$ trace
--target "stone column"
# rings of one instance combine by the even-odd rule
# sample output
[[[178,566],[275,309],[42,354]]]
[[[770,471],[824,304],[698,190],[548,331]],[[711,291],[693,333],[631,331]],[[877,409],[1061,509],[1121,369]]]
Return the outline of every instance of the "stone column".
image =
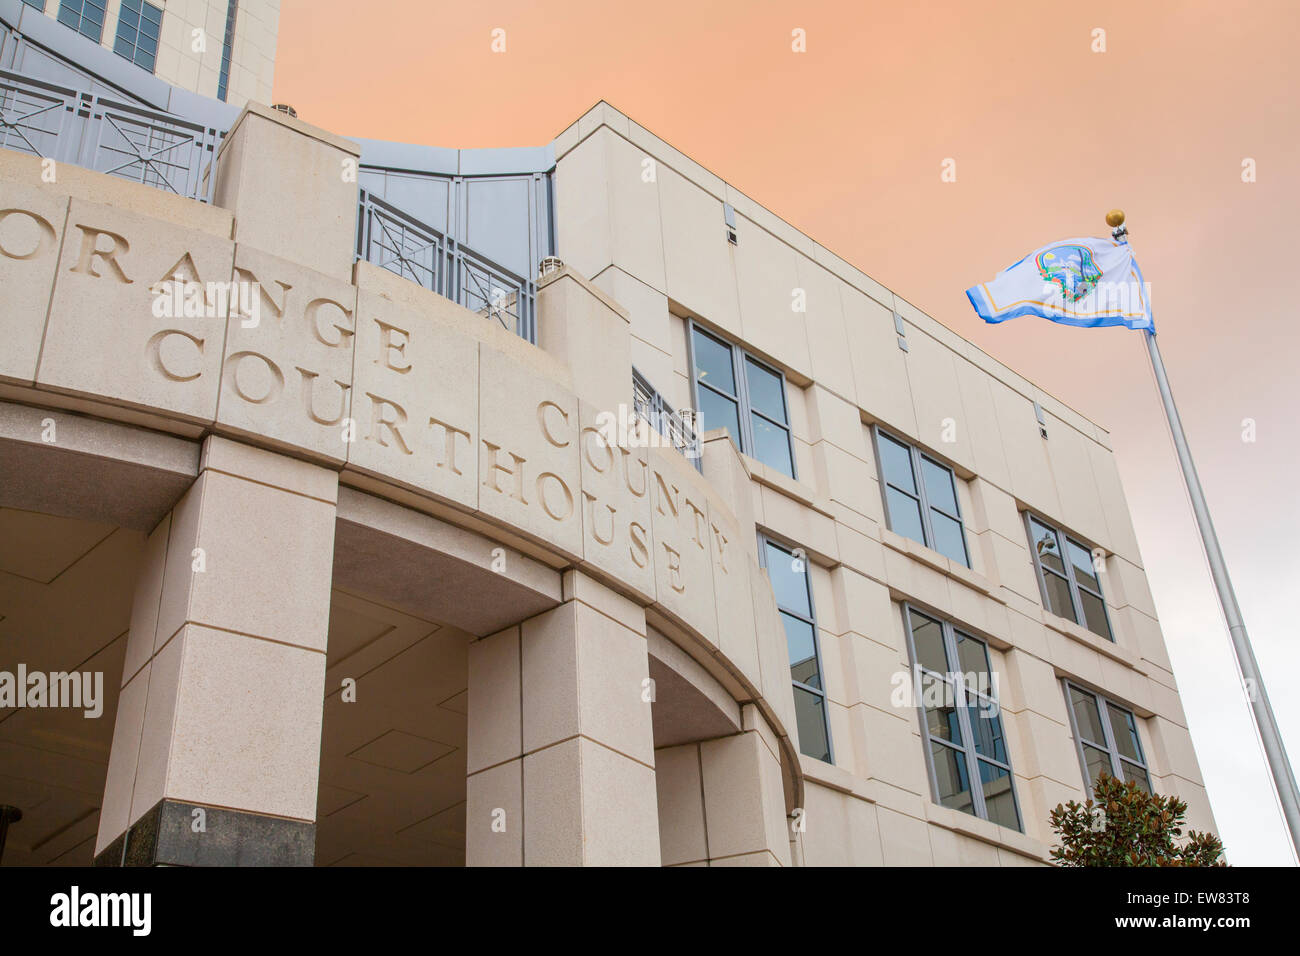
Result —
[[[249,103],[223,140],[218,153],[214,204],[235,213],[235,240],[335,278],[350,282],[356,237],[359,145],[332,133],[256,103]]]
[[[312,865],[314,853],[315,821],[337,488],[336,472],[213,436],[205,440],[197,480],[150,536],[135,596],[96,851],[97,865]]]
[[[564,575],[564,604],[470,645],[467,783],[467,865],[660,865],[660,855],[645,623],[642,608],[575,570]]]
[[[663,861],[665,865],[758,866],[791,866],[790,845],[777,741],[752,703],[743,709],[744,733],[666,748],[655,752]]]

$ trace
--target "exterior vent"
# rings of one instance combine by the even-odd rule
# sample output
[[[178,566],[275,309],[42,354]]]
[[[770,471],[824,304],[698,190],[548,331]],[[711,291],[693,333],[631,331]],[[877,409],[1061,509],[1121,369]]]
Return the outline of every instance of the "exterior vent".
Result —
[[[558,271],[564,267],[563,261],[558,256],[547,256],[540,261],[539,266],[539,278]]]
[[[296,111],[291,105],[283,103],[273,104],[271,108],[274,110],[284,113],[293,118],[297,118],[298,115]]]
[[[901,351],[908,352],[909,348],[906,338],[906,329],[901,315],[895,310],[893,314],[894,323],[897,336],[897,344]]]
[[[733,245],[737,245],[738,241],[737,237],[734,207],[728,203],[724,203],[723,209],[724,213],[724,220],[727,239]]]
[[[1045,415],[1039,402],[1035,400],[1033,404],[1036,419],[1039,425],[1041,438],[1045,439],[1049,438],[1046,426]]]

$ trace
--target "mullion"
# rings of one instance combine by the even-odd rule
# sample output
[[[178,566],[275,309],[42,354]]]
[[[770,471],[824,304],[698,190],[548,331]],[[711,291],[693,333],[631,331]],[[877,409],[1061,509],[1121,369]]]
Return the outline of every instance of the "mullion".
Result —
[[[930,735],[924,700],[917,700],[917,717],[923,739],[932,800],[937,804],[942,805],[938,789],[938,775],[935,767],[933,746],[934,740]],[[910,604],[904,602],[902,606],[905,636],[912,666],[922,673],[933,673],[919,664],[919,657],[916,651],[912,620],[912,612]]]
[[[1112,766],[1112,775],[1121,781],[1125,780],[1110,718],[1109,708],[1106,701],[1099,695],[1095,695],[1098,709],[1102,722],[1103,731],[1107,738],[1106,745]]]
[[[780,606],[778,605],[780,611],[787,615],[811,626],[815,627],[816,623],[814,619],[804,616],[799,613]]]
[[[960,535],[965,566],[970,566],[970,552],[960,511],[960,503],[954,473],[951,468],[924,454],[916,447],[908,446],[914,461],[914,474],[923,509],[923,527],[929,539],[926,545],[936,551],[937,540],[934,533],[931,509],[957,523]],[[957,513],[953,514],[931,504],[925,484],[922,462],[927,461],[946,472],[951,486]]]
[[[729,343],[730,356],[732,360],[733,374],[736,384],[737,393],[739,426],[743,434],[741,450],[747,454],[754,454],[754,439],[749,415],[750,403],[748,391],[748,383],[744,368],[744,360],[740,349]]]
[[[957,655],[955,633],[950,621],[940,620],[941,630],[950,677],[949,685],[953,688],[958,720],[964,746],[960,748],[966,763],[973,810],[978,818],[988,820],[988,814],[985,802],[976,753],[974,732],[970,722],[967,694],[964,678],[959,679],[959,672],[954,669],[960,659]],[[924,488],[918,482],[918,489],[924,493]]]
[[[1085,585],[1079,584],[1076,577],[1074,581],[1077,592],[1091,594],[1100,602],[1108,633],[1108,638],[1112,643],[1116,643],[1114,628],[1109,616],[1109,610],[1104,596],[1099,589],[1095,591]],[[1082,600],[1076,595],[1076,621],[1083,627],[1090,629],[1087,623],[1087,619]],[[1087,551],[1091,554],[1091,550],[1079,542],[1075,541],[1062,534],[1066,541],[1066,549],[1071,542],[1082,550]],[[1063,557],[1071,572],[1072,578],[1074,573],[1073,562],[1066,553]]]
[[[750,408],[751,413],[758,416],[771,424],[788,432],[790,430],[790,426],[774,419],[762,411],[756,408]]]
[[[732,395],[721,389],[707,382],[700,380],[697,384],[705,388],[719,396],[729,401],[735,402],[739,405],[740,401],[739,397]]]
[[[1062,543],[1062,536],[1057,528],[1048,525],[1045,521],[1039,522],[1052,533],[1056,549],[1066,573],[1063,574],[1047,567],[1041,558],[1033,528],[1034,516],[1032,512],[1025,511],[1025,524],[1026,534],[1030,545],[1032,558],[1039,577],[1042,603],[1048,611],[1064,618],[1064,615],[1050,607],[1046,579],[1047,574],[1053,574],[1065,580],[1070,591],[1071,611],[1077,624],[1079,614],[1078,601],[1074,593],[1073,581],[1069,574],[1070,562]]]
[[[924,477],[921,471],[919,454],[914,446],[908,445],[909,458],[911,463],[914,481],[918,494],[918,499],[921,505],[923,533],[926,539],[923,544],[933,549],[935,540],[930,514],[928,499],[924,483]]]
[[[901,487],[886,479],[885,482],[886,486],[915,501],[919,506],[924,507],[922,500],[915,494]]]
[[[1083,627],[1087,627],[1086,618],[1081,601],[1078,596],[1079,588],[1074,571],[1074,563],[1068,549],[1068,540],[1064,534],[1057,529],[1058,547],[1062,562],[1066,572],[1071,594],[1075,619],[1076,623]]]

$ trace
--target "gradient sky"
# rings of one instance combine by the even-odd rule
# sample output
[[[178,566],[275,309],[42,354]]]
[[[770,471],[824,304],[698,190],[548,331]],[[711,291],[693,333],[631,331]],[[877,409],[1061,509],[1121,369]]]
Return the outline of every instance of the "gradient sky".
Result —
[[[1300,668],[1294,598],[1300,591],[1300,509],[1295,492],[1300,336],[1286,290],[1299,271],[1291,259],[1300,212],[1298,119],[1300,7],[1289,1],[1245,3],[1098,0],[1077,6],[1036,2],[843,2],[740,0],[611,4],[606,0],[464,3],[405,0],[282,0],[274,98],[293,104],[302,119],[341,134],[452,147],[541,146],[602,98],[797,227],[1110,431],[1140,544],[1221,835],[1235,864],[1287,863],[1293,860],[1243,696],[1140,334],[1121,329],[1081,330],[1029,318],[987,327],[974,315],[963,292],[1047,241],[1105,233],[1104,212],[1115,205],[1127,210],[1134,247],[1150,285],[1162,350],[1256,653],[1290,752],[1300,761],[1300,698],[1288,685]],[[491,53],[491,30],[506,29],[506,53]],[[806,30],[807,53],[791,52],[793,29]],[[941,163],[955,159],[957,182],[941,182]],[[1106,52],[1092,52],[1094,28],[1105,29]],[[1257,182],[1241,181],[1246,158],[1255,160]],[[1256,441],[1243,441],[1243,419],[1255,420]]]

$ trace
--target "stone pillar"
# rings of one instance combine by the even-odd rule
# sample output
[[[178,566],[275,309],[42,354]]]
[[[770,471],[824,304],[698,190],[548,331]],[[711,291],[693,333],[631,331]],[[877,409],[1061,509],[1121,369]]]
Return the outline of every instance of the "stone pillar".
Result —
[[[249,103],[224,138],[218,153],[214,204],[235,213],[235,240],[335,278],[350,282],[355,249],[358,195],[357,166],[361,150],[357,144],[260,104]]]
[[[467,865],[659,865],[660,860],[647,647],[643,609],[577,571],[565,573],[562,605],[470,645],[467,781]]]
[[[745,733],[661,749],[655,753],[663,864],[668,865],[761,866],[791,866],[791,852],[777,742],[753,704],[744,706]]]
[[[96,865],[312,865],[337,489],[336,472],[213,436],[204,442],[198,478],[149,538],[135,596],[96,850]]]
[[[571,268],[565,267],[542,278],[538,284],[538,346],[556,357],[571,371],[575,393],[599,412],[617,413],[620,406],[630,407],[632,391],[631,335],[627,311],[602,290]]]

